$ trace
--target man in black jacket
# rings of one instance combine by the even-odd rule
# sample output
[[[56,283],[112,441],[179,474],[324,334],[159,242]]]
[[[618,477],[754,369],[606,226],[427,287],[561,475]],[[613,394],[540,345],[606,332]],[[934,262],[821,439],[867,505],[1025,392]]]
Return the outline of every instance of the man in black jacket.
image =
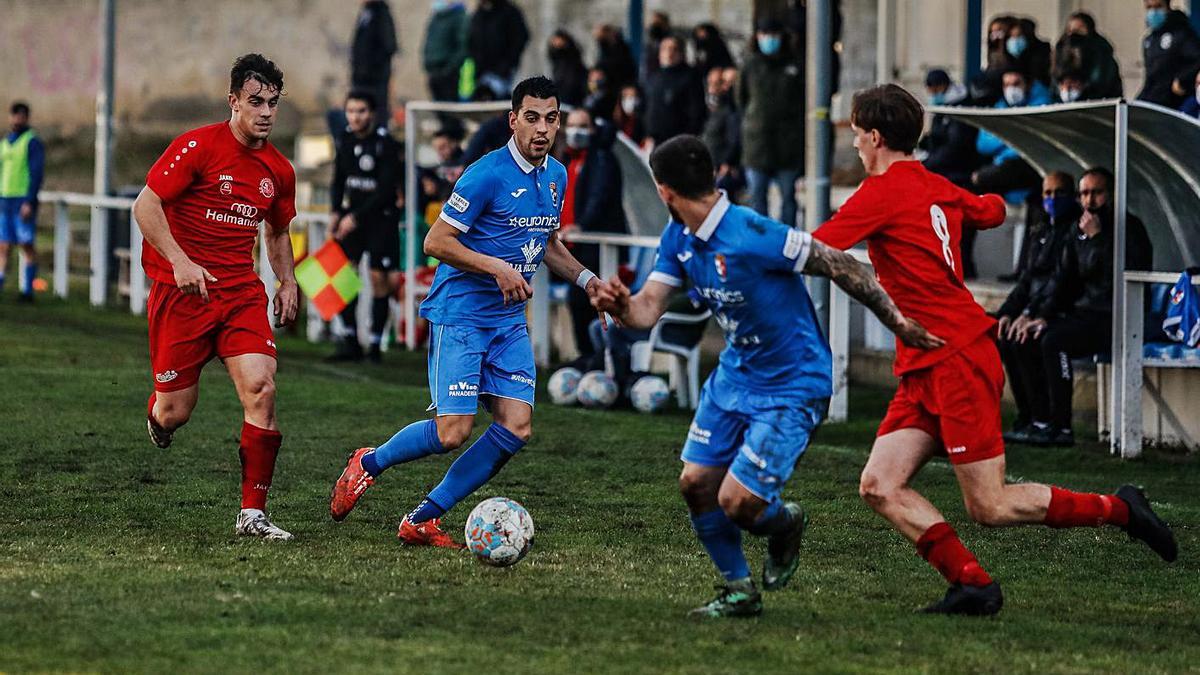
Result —
[[[398,50],[394,23],[386,0],[364,0],[357,19],[351,45],[351,89],[369,92],[375,100],[377,109],[374,119],[377,124],[386,127],[390,118],[388,102],[392,59]]]
[[[957,186],[966,188],[970,185],[972,173],[981,166],[982,161],[976,150],[977,128],[942,114],[934,114],[929,130],[918,146],[927,153],[923,161],[926,168],[945,177]],[[962,106],[971,104],[966,88],[953,82],[946,71],[934,68],[927,75],[925,84],[930,103],[937,106]]]
[[[1046,421],[1046,426],[1033,428],[1028,441],[1038,445],[1071,446],[1075,442],[1071,428],[1073,381],[1071,359],[1106,352],[1111,346],[1113,282],[1113,232],[1114,212],[1111,201],[1113,175],[1104,168],[1092,168],[1082,175],[1079,185],[1079,195],[1083,211],[1076,228],[1066,239],[1056,271],[1011,331],[1018,343],[1035,342],[1039,347],[1035,357],[1026,351],[1020,366],[1031,387],[1045,387],[1047,408],[1033,411],[1033,419]],[[1142,222],[1131,214],[1127,216],[1126,249],[1126,270],[1152,270],[1152,246]]]
[[[373,299],[369,358],[375,362],[381,359],[380,346],[388,317],[390,297],[399,284],[399,213],[396,206],[398,182],[401,172],[399,147],[383,127],[374,125],[375,100],[370,92],[353,91],[348,95],[345,106],[348,123],[347,132],[337,140],[333,179],[330,186],[331,214],[327,236],[338,241],[352,264],[357,265],[364,252],[369,254]],[[357,331],[356,302],[352,302],[341,313],[343,332],[336,353],[329,359],[336,361],[361,360],[363,353]]]
[[[657,145],[681,134],[701,134],[706,115],[704,86],[696,72],[685,61],[684,43],[676,36],[668,35],[661,40],[659,46],[659,68],[646,78],[646,106],[645,121],[647,133]]]
[[[480,0],[479,6],[471,19],[468,40],[468,51],[475,64],[477,86],[490,88],[499,100],[503,100],[510,95],[514,76],[530,37],[522,11],[508,0]]]
[[[1192,90],[1188,75],[1195,72],[1195,68],[1200,62],[1200,39],[1192,27],[1186,13],[1171,9],[1169,0],[1144,0],[1146,11],[1146,21],[1149,32],[1143,41],[1143,58],[1145,73],[1143,87],[1136,99],[1177,109]]]

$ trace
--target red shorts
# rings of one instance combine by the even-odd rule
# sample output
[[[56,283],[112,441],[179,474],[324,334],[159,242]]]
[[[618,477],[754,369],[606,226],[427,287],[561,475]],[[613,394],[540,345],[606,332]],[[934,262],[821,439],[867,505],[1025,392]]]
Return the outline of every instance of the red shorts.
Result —
[[[155,282],[148,297],[149,343],[155,390],[162,392],[177,391],[197,384],[202,367],[215,356],[222,359],[250,353],[258,353],[276,357],[276,347],[267,312],[267,297],[262,282],[254,281],[228,288],[208,289],[210,301],[206,303],[200,296],[185,294],[171,284]]]
[[[878,430],[878,437],[902,429],[914,428],[924,431],[937,439],[952,464],[964,464],[992,458],[1004,454],[1001,426],[1000,404],[1004,382],[1004,375],[998,351],[990,335],[985,333],[955,354],[933,366],[908,373],[901,377],[899,387]]]

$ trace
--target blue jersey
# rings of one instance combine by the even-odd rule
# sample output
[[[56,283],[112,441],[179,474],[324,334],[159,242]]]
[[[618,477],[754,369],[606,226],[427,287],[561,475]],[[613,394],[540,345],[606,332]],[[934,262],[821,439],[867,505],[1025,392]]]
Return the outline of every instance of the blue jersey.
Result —
[[[519,152],[513,138],[507,145],[484,156],[467,168],[456,184],[453,193],[442,208],[441,218],[462,232],[458,240],[470,250],[504,260],[528,280],[532,278],[543,257],[550,234],[559,228],[560,214],[567,185],[566,168],[548,155],[540,166],[531,165]],[[504,304],[503,296],[493,276],[461,271],[443,261],[438,267],[429,295],[421,305],[419,314],[435,324],[499,327],[523,324],[525,303]]]
[[[648,278],[677,288],[689,281],[713,313],[725,334],[726,344],[712,382],[719,387],[731,387],[763,395],[823,398],[832,395],[831,355],[829,345],[820,328],[801,273],[812,247],[812,235],[762,216],[748,208],[732,205],[723,194],[694,235],[681,223],[671,220],[662,235],[654,270]]]

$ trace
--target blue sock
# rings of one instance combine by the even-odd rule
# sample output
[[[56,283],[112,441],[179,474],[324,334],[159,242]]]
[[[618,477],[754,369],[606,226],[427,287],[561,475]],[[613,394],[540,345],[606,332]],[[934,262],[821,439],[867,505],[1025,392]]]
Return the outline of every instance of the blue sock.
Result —
[[[488,481],[524,446],[525,442],[497,423],[493,423],[476,442],[469,447],[451,466],[443,479],[408,517],[410,523],[417,524],[433,518],[439,517]]]
[[[784,508],[782,500],[777,498],[770,502],[751,527],[746,530],[755,536],[769,536],[785,529],[791,525],[791,514]]]
[[[437,433],[436,421],[431,419],[413,423],[398,431],[393,437],[370,453],[363,455],[361,462],[362,466],[371,476],[376,477],[389,467],[424,457],[432,454],[445,452]]]
[[[24,278],[21,290],[22,294],[29,295],[33,294],[33,287],[34,281],[37,275],[38,267],[37,263],[29,263],[24,266]]]
[[[696,534],[716,566],[727,582],[746,578],[750,576],[750,571],[742,549],[741,538],[741,529],[728,518],[722,509],[718,508],[703,514],[692,514],[691,519]]]

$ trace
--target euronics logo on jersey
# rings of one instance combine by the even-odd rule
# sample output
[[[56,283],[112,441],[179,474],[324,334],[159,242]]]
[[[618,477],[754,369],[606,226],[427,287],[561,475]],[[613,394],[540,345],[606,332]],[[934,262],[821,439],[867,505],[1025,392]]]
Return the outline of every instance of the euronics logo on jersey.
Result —
[[[448,394],[451,396],[458,396],[463,397],[476,396],[478,393],[478,386],[470,383],[460,381],[460,382],[449,384]]]

